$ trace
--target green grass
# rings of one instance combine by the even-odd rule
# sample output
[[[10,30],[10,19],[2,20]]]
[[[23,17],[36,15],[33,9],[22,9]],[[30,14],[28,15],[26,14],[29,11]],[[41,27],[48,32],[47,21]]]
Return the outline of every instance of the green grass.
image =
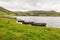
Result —
[[[37,26],[26,25],[22,24],[17,24],[15,19],[4,18],[0,18],[0,40],[60,40],[60,29],[58,28],[49,28]]]

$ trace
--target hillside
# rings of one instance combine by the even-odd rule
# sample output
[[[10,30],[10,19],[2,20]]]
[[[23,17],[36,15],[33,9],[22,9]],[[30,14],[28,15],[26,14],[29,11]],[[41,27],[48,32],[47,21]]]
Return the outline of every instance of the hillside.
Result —
[[[0,7],[0,16],[14,16],[15,15],[14,12],[8,10],[2,7]]]
[[[52,11],[54,10],[48,11],[44,11],[38,10],[34,10],[34,11],[22,12],[17,12],[19,11],[15,12],[17,15],[18,16],[60,16],[60,12]]]
[[[14,11],[16,12],[10,11],[2,7],[0,7],[0,16],[60,16],[60,12],[52,11],[54,10],[48,11],[37,10],[24,12],[18,11]]]
[[[37,26],[34,26],[22,24],[18,24],[16,23],[16,19],[6,18],[0,18],[0,40],[60,40],[60,28],[49,28]]]

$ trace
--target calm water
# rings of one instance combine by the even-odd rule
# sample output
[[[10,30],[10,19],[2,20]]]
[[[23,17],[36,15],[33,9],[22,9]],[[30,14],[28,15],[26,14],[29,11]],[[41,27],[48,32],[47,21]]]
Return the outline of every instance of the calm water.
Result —
[[[31,22],[40,23],[46,23],[47,25],[45,26],[50,27],[55,27],[60,28],[60,17],[46,17],[34,16],[17,16],[18,21],[19,20],[23,20],[27,22]]]

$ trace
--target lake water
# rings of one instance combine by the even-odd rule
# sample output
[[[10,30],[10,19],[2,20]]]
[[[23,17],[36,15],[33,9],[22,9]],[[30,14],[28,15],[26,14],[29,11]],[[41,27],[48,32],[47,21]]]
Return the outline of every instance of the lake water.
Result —
[[[17,20],[23,20],[27,22],[31,22],[40,23],[46,23],[47,24],[46,27],[53,27],[60,28],[60,17],[46,17],[34,16],[17,16]]]

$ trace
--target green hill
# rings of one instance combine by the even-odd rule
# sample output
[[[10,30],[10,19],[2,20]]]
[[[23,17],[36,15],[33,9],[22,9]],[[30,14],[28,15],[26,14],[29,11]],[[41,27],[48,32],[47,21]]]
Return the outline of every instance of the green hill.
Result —
[[[54,10],[49,11],[45,11],[37,10],[25,12],[18,11],[12,12],[14,11],[10,11],[2,7],[0,7],[0,16],[60,16],[60,12],[52,11]]]
[[[22,24],[18,24],[16,23],[16,19],[6,18],[0,18],[0,40],[60,40],[60,28],[49,28],[37,26],[34,26]]]
[[[2,7],[0,7],[0,16],[14,16],[15,15],[14,12],[8,10]]]
[[[18,15],[16,16],[60,16],[60,12],[52,11],[54,10],[48,11],[44,11],[38,10],[34,10],[34,11],[22,12],[18,12],[20,11],[14,12]]]

